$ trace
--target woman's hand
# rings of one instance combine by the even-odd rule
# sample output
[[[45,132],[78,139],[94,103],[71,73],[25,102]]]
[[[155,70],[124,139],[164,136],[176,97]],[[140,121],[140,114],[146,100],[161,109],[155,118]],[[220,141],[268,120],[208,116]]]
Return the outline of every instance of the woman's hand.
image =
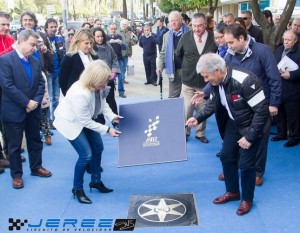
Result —
[[[115,137],[120,137],[118,136],[122,133],[120,131],[116,130],[113,128],[109,128],[108,134],[109,132],[110,136]]]
[[[117,115],[112,121],[112,122],[119,123],[121,118],[122,120],[124,117]]]

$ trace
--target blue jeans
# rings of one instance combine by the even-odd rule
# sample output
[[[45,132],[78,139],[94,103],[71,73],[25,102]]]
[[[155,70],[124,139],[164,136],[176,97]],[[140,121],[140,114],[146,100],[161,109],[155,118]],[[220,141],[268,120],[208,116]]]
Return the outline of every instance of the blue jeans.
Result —
[[[75,166],[73,186],[75,190],[83,189],[83,179],[87,164],[91,163],[90,164],[91,170],[91,182],[95,183],[99,183],[101,180],[101,173],[103,170],[101,166],[101,161],[102,153],[104,148],[102,139],[100,134],[94,131],[87,128],[83,128],[83,129],[77,138],[73,140],[69,140],[69,141],[76,151],[78,153],[79,157]]]
[[[118,90],[119,94],[123,94],[125,92],[124,87],[124,83],[123,83],[125,71],[124,68],[124,62],[123,58],[118,58],[118,62],[121,70],[121,73],[118,74]]]
[[[125,74],[127,69],[128,61],[128,56],[122,57],[123,59],[123,68],[121,69],[123,73],[124,70],[123,77],[124,75],[124,81],[125,79]]]
[[[54,111],[58,105],[59,101],[60,91],[59,79],[59,75],[58,74],[56,75],[49,75],[51,76],[47,77],[48,87],[48,91],[50,99],[50,105],[49,109],[50,109],[49,113],[49,117],[52,122],[54,119]]]

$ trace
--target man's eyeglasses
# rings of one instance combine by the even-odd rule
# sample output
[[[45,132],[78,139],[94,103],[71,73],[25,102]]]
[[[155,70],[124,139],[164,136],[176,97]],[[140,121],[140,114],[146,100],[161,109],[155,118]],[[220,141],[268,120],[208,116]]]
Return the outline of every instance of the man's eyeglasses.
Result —
[[[248,20],[250,18],[246,17],[243,17],[243,20]]]
[[[74,36],[74,33],[72,33],[68,34],[69,38],[71,36]]]

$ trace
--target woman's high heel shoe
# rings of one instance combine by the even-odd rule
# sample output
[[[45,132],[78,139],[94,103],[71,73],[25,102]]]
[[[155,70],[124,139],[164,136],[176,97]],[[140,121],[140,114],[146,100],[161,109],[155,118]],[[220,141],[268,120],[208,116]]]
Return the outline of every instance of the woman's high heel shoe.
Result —
[[[91,204],[92,202],[85,194],[83,190],[84,189],[76,190],[73,188],[72,191],[74,199],[75,199],[75,195],[76,196],[79,202],[85,204]]]
[[[89,187],[90,185],[90,192],[92,192],[92,188],[94,188],[98,190],[99,192],[104,193],[108,193],[113,191],[114,190],[106,187],[105,186],[101,180],[99,183],[96,183],[90,182]]]

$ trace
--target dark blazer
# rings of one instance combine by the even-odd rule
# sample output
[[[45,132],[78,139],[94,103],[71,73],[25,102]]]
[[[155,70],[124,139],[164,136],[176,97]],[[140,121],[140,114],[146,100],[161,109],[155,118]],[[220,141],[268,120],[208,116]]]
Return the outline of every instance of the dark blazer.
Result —
[[[201,54],[199,54],[194,38],[194,35],[192,31],[189,31],[182,36],[178,44],[175,55],[182,61],[182,83],[188,86],[196,88],[202,88],[206,85],[204,80],[201,75],[196,73],[196,65],[198,61],[202,54],[205,54],[210,52],[214,53],[217,51],[217,47],[214,38],[213,32],[207,30],[208,36],[204,48]]]
[[[281,79],[281,84],[282,88],[281,95],[281,101],[285,103],[290,103],[299,102],[300,100],[300,68],[298,68],[298,69],[294,71],[290,71],[290,78],[288,79]],[[292,60],[300,67],[300,46],[297,42],[294,46],[286,56],[290,58]],[[281,60],[281,57],[284,49],[283,45],[276,50],[275,54],[275,58],[278,64]]]
[[[83,63],[78,53],[74,53],[76,54],[67,54],[63,59],[61,63],[60,69],[60,73],[59,77],[60,87],[63,94],[65,96],[68,90],[72,85],[72,84],[78,80],[81,74],[85,68]],[[94,60],[98,59],[98,56],[92,56],[93,61]]]
[[[263,41],[263,37],[262,30],[258,27],[252,24],[251,25],[248,29],[247,29],[251,37],[255,38],[255,41],[259,43],[264,43]]]
[[[22,122],[25,118],[27,114],[26,108],[30,100],[38,101],[39,105],[35,111],[30,112],[30,114],[35,114],[39,120],[41,116],[41,110],[40,108],[44,93],[45,87],[45,82],[42,76],[40,62],[34,57],[30,55],[28,59],[30,63],[32,72],[32,84],[30,85],[27,74],[23,66],[20,58],[15,50],[4,55],[0,57],[0,83],[2,90],[1,110],[1,114],[2,120],[10,122]]]

